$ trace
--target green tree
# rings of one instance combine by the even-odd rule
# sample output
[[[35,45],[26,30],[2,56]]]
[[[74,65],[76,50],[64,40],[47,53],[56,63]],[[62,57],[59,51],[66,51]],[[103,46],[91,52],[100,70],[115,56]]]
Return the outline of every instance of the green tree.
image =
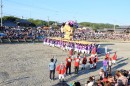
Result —
[[[94,30],[107,28],[113,28],[114,26],[113,24],[109,24],[99,23],[94,23],[86,22],[82,22],[80,23],[79,24],[79,25],[87,27],[90,27],[94,29]],[[115,26],[117,27],[119,26],[117,25]]]
[[[31,18],[29,18],[28,21],[35,24],[37,26],[47,26],[49,24],[45,21],[37,19],[35,20]]]
[[[12,16],[4,16],[3,19],[4,21],[8,20],[13,22],[19,19],[20,19],[20,18]]]

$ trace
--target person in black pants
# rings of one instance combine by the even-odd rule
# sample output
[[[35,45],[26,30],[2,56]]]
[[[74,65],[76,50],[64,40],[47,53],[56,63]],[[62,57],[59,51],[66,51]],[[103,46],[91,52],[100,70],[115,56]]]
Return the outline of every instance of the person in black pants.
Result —
[[[50,70],[50,80],[54,80],[55,76],[55,71],[54,70]]]
[[[75,74],[78,74],[79,68],[78,66],[75,66]]]
[[[72,60],[70,55],[67,59],[66,57],[66,76],[68,73],[68,69],[69,71],[69,76],[71,73],[71,64]]]
[[[49,61],[52,61],[49,63],[50,75],[50,80],[54,80],[55,78],[55,74],[56,62],[57,60],[53,58]]]
[[[75,72],[75,74],[78,74],[79,69],[79,65],[80,59],[78,55],[77,58],[74,59]]]
[[[57,60],[54,56],[53,58],[54,62],[54,74],[55,72]]]

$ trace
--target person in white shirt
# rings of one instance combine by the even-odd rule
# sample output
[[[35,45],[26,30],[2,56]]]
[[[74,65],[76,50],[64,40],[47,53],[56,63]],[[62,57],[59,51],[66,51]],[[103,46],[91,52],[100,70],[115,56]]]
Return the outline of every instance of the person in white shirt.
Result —
[[[89,77],[89,81],[91,81],[86,85],[89,86],[93,86],[94,82],[93,77]]]
[[[107,46],[105,46],[105,54],[107,54]]]
[[[108,68],[109,74],[111,74],[111,70],[112,62],[112,58],[110,58],[108,62]]]
[[[104,80],[103,79],[105,75],[104,70],[102,68],[99,73],[100,79],[100,80]]]

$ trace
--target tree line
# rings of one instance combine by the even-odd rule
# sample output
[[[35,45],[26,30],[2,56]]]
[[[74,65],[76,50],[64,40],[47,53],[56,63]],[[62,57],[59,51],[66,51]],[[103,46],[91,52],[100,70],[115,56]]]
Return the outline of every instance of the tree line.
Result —
[[[107,24],[103,23],[96,23],[86,22],[83,22],[79,23],[79,25],[87,27],[90,27],[94,29],[94,30],[107,28],[114,28],[114,24],[110,24],[106,23]],[[119,27],[119,25],[115,25],[115,27]]]
[[[114,26],[113,24],[97,23],[85,22],[81,22],[77,24],[79,24],[79,26],[90,27],[94,29],[94,30],[108,28],[113,28]],[[57,21],[48,21],[50,22],[43,20],[30,18],[29,19],[25,19],[28,21],[36,25],[37,26],[48,26],[53,24]],[[14,22],[17,20],[22,19],[14,16],[4,16],[3,19],[4,21],[8,20]],[[118,25],[115,25],[116,28],[117,26],[118,28]]]
[[[28,18],[30,19],[25,19],[31,23],[35,24],[37,26],[46,26],[51,25],[56,22],[54,21],[49,21],[49,24],[48,21],[46,21],[38,19]],[[1,19],[3,19],[3,21],[8,21],[6,20],[13,22],[14,22],[21,19],[22,18],[20,18],[13,16],[5,16]]]

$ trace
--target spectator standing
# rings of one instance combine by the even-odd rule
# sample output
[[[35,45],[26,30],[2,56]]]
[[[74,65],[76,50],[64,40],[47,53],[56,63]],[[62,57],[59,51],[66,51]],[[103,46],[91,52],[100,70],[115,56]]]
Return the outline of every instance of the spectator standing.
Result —
[[[71,73],[71,64],[72,60],[70,55],[67,59],[66,57],[66,76],[68,73],[68,69],[69,71],[69,76]]]
[[[112,63],[115,64],[116,62],[117,57],[116,52],[115,52],[112,58]]]
[[[106,56],[107,60],[111,59],[110,58],[110,53],[108,52],[107,51]]]
[[[103,69],[101,69],[99,73],[100,79],[100,80],[104,80],[103,79],[105,75],[103,74],[105,74]]]
[[[116,85],[115,84],[115,81],[113,76],[110,74],[108,76],[108,82],[110,82],[112,86]]]
[[[57,58],[53,56],[55,66],[55,70],[56,68]]]
[[[106,75],[107,71],[108,62],[106,57],[103,61],[103,69],[105,73],[105,77],[107,74]]]
[[[94,45],[92,48],[91,54],[94,55],[96,54],[96,47]]]
[[[49,64],[50,76],[50,80],[54,80],[55,76],[55,66],[54,59],[49,60],[51,61]]]
[[[84,57],[82,61],[82,70],[85,70],[85,68],[87,61],[86,55],[84,55]]]
[[[90,81],[87,86],[93,86],[94,82],[93,77],[89,77],[89,81]]]
[[[94,60],[94,67],[96,70],[98,59],[98,57],[96,53]]]
[[[74,60],[75,72],[75,74],[78,74],[80,61],[79,54]]]
[[[105,54],[107,54],[107,46],[105,46]]]
[[[87,48],[87,53],[90,54],[91,49],[91,45],[88,45]]]
[[[93,59],[94,61],[93,57],[94,58],[92,54],[89,59],[90,67],[90,71],[93,67],[93,62],[94,64]]]
[[[61,64],[57,66],[56,71],[57,69],[59,75],[59,79],[60,83],[62,81],[64,81],[64,77],[66,70],[66,68],[63,62],[61,62]]]
[[[69,51],[69,55],[72,56],[73,54],[73,49],[70,49]]]
[[[111,57],[108,61],[108,71],[110,75],[111,73],[111,69],[112,65],[112,61]]]
[[[117,84],[116,82],[115,86],[128,86],[128,79],[125,77],[121,71],[116,71],[115,76],[116,74],[117,80]]]

